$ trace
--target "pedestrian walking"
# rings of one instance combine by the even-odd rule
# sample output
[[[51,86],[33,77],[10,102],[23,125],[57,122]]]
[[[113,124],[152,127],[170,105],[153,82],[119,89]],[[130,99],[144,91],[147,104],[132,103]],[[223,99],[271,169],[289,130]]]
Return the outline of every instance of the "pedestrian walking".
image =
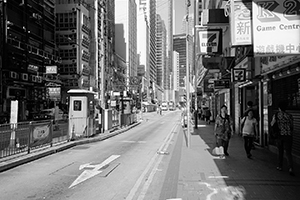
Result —
[[[253,116],[257,121],[258,123],[259,119],[260,119],[258,110],[256,106],[254,106],[252,101],[248,101],[247,104],[247,108],[246,110],[243,114],[242,118],[248,115],[248,111],[251,110],[253,111]],[[252,145],[252,147],[251,147],[254,151],[255,147],[254,141],[256,140],[253,140]]]
[[[244,139],[244,147],[248,158],[251,159],[252,157],[251,151],[254,139],[258,134],[258,124],[257,120],[253,117],[254,115],[254,111],[250,109],[250,110],[247,111],[246,115],[242,120],[241,128],[242,131],[242,135]]]
[[[210,121],[211,113],[209,108],[208,107],[205,111],[205,118],[206,124],[210,124]]]
[[[202,112],[202,108],[198,108],[198,116],[199,120],[201,120]]]
[[[221,107],[221,111],[219,115],[217,115],[215,123],[215,126],[214,131],[215,129],[216,142],[218,147],[222,146],[224,150],[224,154],[227,156],[229,156],[228,150],[229,142],[230,139],[234,132],[233,131],[233,122],[231,118],[227,113],[227,107],[228,106],[224,105]]]
[[[274,114],[271,122],[271,126],[278,126],[278,133],[276,137],[277,146],[278,150],[278,163],[277,170],[282,171],[283,169],[283,157],[284,151],[286,152],[287,162],[288,160],[289,174],[293,176],[294,176],[293,163],[292,153],[293,133],[293,116],[290,114],[286,112],[287,104],[287,102],[283,101],[281,101],[278,106],[278,112]]]

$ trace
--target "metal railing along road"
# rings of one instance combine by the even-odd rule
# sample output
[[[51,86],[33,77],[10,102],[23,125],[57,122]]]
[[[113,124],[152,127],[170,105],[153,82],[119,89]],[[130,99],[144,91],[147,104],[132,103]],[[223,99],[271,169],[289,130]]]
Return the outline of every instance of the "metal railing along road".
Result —
[[[43,121],[38,121],[22,122],[14,124],[0,124],[0,158],[2,158],[25,152],[30,153],[31,150],[41,148],[47,146],[51,146],[55,143],[69,140],[68,131],[68,120],[56,120],[55,123],[51,120],[45,120]]]

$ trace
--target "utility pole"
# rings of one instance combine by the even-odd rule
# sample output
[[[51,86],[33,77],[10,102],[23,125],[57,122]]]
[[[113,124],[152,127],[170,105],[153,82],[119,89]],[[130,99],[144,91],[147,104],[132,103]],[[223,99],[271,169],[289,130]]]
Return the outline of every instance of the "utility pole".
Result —
[[[198,0],[194,0],[194,24],[193,31],[194,29],[193,52],[193,57],[194,69],[195,77],[194,81],[195,91],[195,112],[194,116],[195,120],[195,129],[198,129],[198,106],[197,90],[198,83],[197,78],[197,65],[198,58],[196,62],[196,46],[197,38],[196,25],[198,25],[199,15],[199,4]]]
[[[189,83],[190,85],[189,75],[190,77],[189,62],[189,25],[189,12],[190,0],[186,0],[186,91],[187,111],[187,144],[189,148],[190,146],[191,141],[190,128],[190,92]]]

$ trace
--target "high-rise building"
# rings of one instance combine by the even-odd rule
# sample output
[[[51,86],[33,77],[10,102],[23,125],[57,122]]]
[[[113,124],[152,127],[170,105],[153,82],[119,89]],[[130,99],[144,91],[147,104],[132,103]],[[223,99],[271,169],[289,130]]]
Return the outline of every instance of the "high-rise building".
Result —
[[[149,58],[150,60],[149,50],[150,52],[149,44],[150,42],[149,37],[149,24],[146,13],[145,13],[143,9],[138,9],[137,12],[137,46],[138,66],[138,76],[139,76],[143,77],[142,86],[142,90],[146,95],[148,90],[150,86],[150,65]],[[148,99],[142,99],[145,101],[148,101]],[[147,98],[147,94],[146,97]]]
[[[59,72],[61,80],[64,82],[64,86],[62,88],[62,100],[65,101],[67,95],[67,91],[74,88],[89,89],[90,85],[90,67],[89,63],[90,59],[90,51],[89,47],[90,43],[90,25],[89,14],[90,7],[85,3],[79,4],[74,1],[72,2],[58,1],[55,8],[56,10],[56,41],[58,48],[59,55],[62,59],[62,61],[59,65]]]
[[[184,88],[185,86],[184,77],[185,79],[186,73],[186,34],[176,34],[178,35],[174,35],[173,47],[174,51],[178,52],[179,54],[179,88]]]
[[[28,110],[31,114],[49,106],[50,100],[59,100],[60,96],[61,82],[57,80],[57,75],[52,76],[54,80],[53,81],[46,77],[46,72],[47,66],[57,66],[60,60],[55,43],[55,5],[54,1],[39,0],[41,1],[0,1],[1,21],[0,19],[1,39],[0,45],[1,49],[0,68],[0,118],[9,120],[11,104],[11,100],[18,100],[18,121],[26,120],[25,110]],[[50,91],[47,86],[50,82],[54,82],[58,85],[55,90]],[[57,68],[53,67],[55,73]]]
[[[115,0],[115,14],[116,12],[115,20],[116,26],[115,24],[116,30],[116,53],[120,56],[126,61],[127,65],[126,76],[129,77],[133,76],[137,76],[137,8],[135,0]]]
[[[147,34],[149,35],[148,39],[149,41],[148,45],[149,51],[148,50],[149,56],[149,79],[144,80],[148,83],[145,85],[148,85],[147,90],[147,97],[148,101],[154,99],[155,97],[154,96],[155,92],[154,92],[156,81],[157,72],[156,63],[156,1],[154,0],[151,1],[147,0],[136,0],[138,9],[138,12],[144,12],[149,30]],[[140,35],[137,36],[140,37]],[[148,76],[147,73],[146,76]]]
[[[108,95],[113,89],[114,80],[113,78],[116,72],[114,68],[115,64],[114,60],[115,44],[115,28],[114,24],[115,18],[115,14],[114,7],[115,9],[114,1],[104,0],[87,0],[89,7],[89,17],[91,29],[90,40],[90,71],[90,87],[97,93],[96,98],[100,100],[100,103],[103,108],[108,106]]]
[[[186,38],[186,34],[184,33],[185,34],[180,34],[174,35],[173,48],[175,52],[176,50],[179,54],[179,95],[182,96],[184,92],[186,85],[185,79],[186,75],[186,43],[187,39]],[[191,42],[189,42],[189,65],[192,66],[192,59],[193,43]],[[191,66],[190,69],[190,73],[188,74],[192,75],[189,77],[191,83],[193,73],[192,70]],[[190,37],[189,35],[188,40],[191,41],[192,39],[191,35]]]
[[[157,4],[156,5],[157,14],[159,14],[164,22],[166,26],[167,35],[166,33],[167,41],[167,46],[166,63],[167,67],[166,68],[166,73],[171,75],[172,71],[172,67],[173,57],[172,59],[173,53],[173,14],[173,0],[156,0]],[[169,75],[164,81],[165,86],[164,87],[165,90],[171,90],[173,89],[173,85]],[[171,91],[166,91],[167,94]]]
[[[193,33],[194,25],[194,13],[190,13],[188,16],[188,33],[189,35],[193,35],[194,31]],[[182,33],[186,33],[186,15],[185,15],[182,20],[182,29],[181,27]]]
[[[156,83],[156,76],[157,72],[156,65],[156,1],[154,0],[148,1],[150,0],[136,0],[139,2],[138,5],[139,8],[137,9],[142,9],[146,13],[147,21],[148,19],[149,33],[149,48],[150,48],[149,52],[150,58],[149,56],[150,68],[150,81],[149,85],[151,90],[153,83]],[[152,91],[149,92],[152,94]]]
[[[174,89],[175,91],[179,91],[179,72],[180,68],[179,61],[179,53],[177,51],[173,51],[173,67],[174,81],[173,86],[174,84]]]
[[[168,5],[168,32],[167,36],[168,40],[168,68],[171,73],[173,69],[173,25],[174,21],[173,20],[173,8],[174,4],[173,0],[169,0]],[[174,85],[173,87],[172,83],[170,79],[169,89],[172,90],[174,89]]]
[[[165,81],[168,79],[167,69],[167,53],[166,46],[167,48],[166,28],[165,24],[160,15],[157,15],[157,21],[156,48],[157,48],[156,52],[157,80],[157,85],[165,89],[168,89],[168,81]]]

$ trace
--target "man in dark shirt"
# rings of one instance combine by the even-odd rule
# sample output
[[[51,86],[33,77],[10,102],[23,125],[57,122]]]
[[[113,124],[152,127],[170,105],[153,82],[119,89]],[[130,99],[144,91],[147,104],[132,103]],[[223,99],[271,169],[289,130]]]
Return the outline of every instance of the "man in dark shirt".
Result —
[[[283,157],[284,151],[286,152],[286,156],[288,161],[289,171],[290,175],[294,176],[293,165],[292,151],[293,135],[294,128],[293,117],[292,115],[286,112],[287,106],[287,102],[283,101],[281,101],[278,106],[278,110],[280,110],[275,114],[274,114],[272,119],[271,126],[272,126],[277,122],[279,130],[279,134],[277,139],[278,155],[278,165],[277,170],[282,171],[283,169]]]

